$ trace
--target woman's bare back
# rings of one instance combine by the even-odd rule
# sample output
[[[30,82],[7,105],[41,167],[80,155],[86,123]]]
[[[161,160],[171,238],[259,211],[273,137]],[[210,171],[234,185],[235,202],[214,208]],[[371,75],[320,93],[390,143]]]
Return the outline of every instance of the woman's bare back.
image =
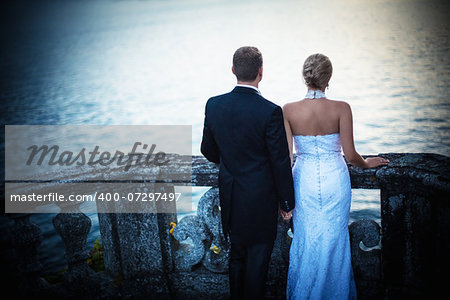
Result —
[[[318,99],[306,99],[286,104],[283,109],[284,116],[289,123],[292,133],[292,135],[311,135],[311,136],[332,134],[335,133],[339,133],[340,129],[339,122],[343,111],[348,104],[342,101],[331,100],[324,98]]]
[[[284,119],[291,161],[293,161],[293,148],[292,135],[298,135],[313,136],[339,133],[343,151],[347,160],[353,165],[365,168],[369,168],[387,164],[388,160],[378,157],[372,157],[365,160],[357,153],[354,145],[352,113],[350,105],[343,101],[330,100],[325,98],[319,98],[317,99],[306,99],[286,104],[283,108]]]

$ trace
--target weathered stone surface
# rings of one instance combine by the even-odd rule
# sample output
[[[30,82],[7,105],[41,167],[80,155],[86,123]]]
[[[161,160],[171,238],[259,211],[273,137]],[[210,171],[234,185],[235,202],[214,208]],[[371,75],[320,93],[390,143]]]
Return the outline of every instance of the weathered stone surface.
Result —
[[[380,227],[374,220],[363,219],[353,222],[349,227],[352,258],[352,265],[358,292],[358,297],[361,299],[380,299],[382,295],[381,268],[381,250],[378,248],[367,250],[361,247],[370,248],[379,246],[380,242]]]
[[[222,300],[229,299],[229,281],[228,274],[223,274],[213,273],[201,266],[191,272],[178,272],[169,274],[169,277],[172,283],[172,290],[171,299],[190,300],[204,299],[217,300]]]
[[[445,192],[450,193],[450,159],[447,157],[442,155],[427,153],[407,153],[403,154],[393,153],[387,154],[380,154],[384,157],[388,158],[390,161],[389,166],[377,169],[376,174],[377,180],[380,182],[391,182],[395,181],[406,182],[415,182],[413,183],[435,191]]]
[[[448,197],[450,190],[450,161],[448,157],[432,154],[390,154],[381,154],[392,162],[387,166],[370,170],[349,167],[353,188],[381,188],[381,250],[378,246],[380,237],[378,224],[370,220],[357,221],[349,226],[352,251],[352,261],[360,299],[384,298],[389,299],[426,297],[430,290],[437,291],[446,285],[442,283],[448,270],[450,247],[450,202]],[[175,214],[99,214],[99,219],[107,271],[99,277],[92,277],[94,281],[105,281],[99,278],[108,277],[117,281],[120,291],[107,297],[169,299],[224,299],[228,297],[227,259],[229,246],[221,231],[218,190],[213,187],[200,200],[197,215],[182,219],[174,231],[174,237],[169,234],[170,222],[177,223]],[[78,274],[89,274],[83,277],[67,277],[71,283],[77,278],[82,282],[91,276],[82,262],[86,256],[81,244],[90,225],[83,216],[59,214],[55,223],[68,248],[69,267]],[[280,220],[267,282],[267,298],[284,300],[290,239],[287,234],[289,223]],[[183,175],[192,166],[192,178],[182,175],[175,180],[158,177],[154,179],[136,169],[133,174],[138,182],[166,182],[177,185],[217,186],[218,167],[199,156],[192,156],[193,165],[189,167],[186,159],[178,155],[180,164],[179,171]],[[33,245],[24,254],[32,257],[37,242],[35,229],[25,223],[20,225],[30,232],[30,239],[24,238],[27,242],[14,244],[21,252],[24,244]],[[39,270],[39,265],[33,262],[25,264],[33,267],[20,268],[33,277]],[[104,181],[117,178],[115,171],[103,174]],[[89,180],[89,175],[78,174],[73,176],[74,180]],[[191,246],[179,245],[186,238],[192,239]],[[159,171],[165,174],[178,171],[176,167]],[[163,211],[165,207],[156,207],[157,211]],[[191,253],[182,253],[190,247]]]
[[[444,287],[440,283],[447,273],[447,269],[441,266],[449,265],[449,258],[450,248],[448,240],[449,232],[449,188],[450,162],[448,158],[440,155],[430,154],[392,154],[392,163],[389,168],[377,170],[377,175],[381,188],[382,250],[382,273],[385,290],[385,297],[392,298],[426,298],[430,290],[438,290]]]
[[[207,160],[202,156],[193,156],[192,179],[193,185],[202,186],[209,186],[218,187],[218,176],[219,170],[218,165],[212,163]]]
[[[53,218],[53,223],[56,230],[61,237],[65,245],[66,251],[66,258],[68,262],[68,270],[63,273],[63,280],[62,284],[52,286],[52,297],[68,297],[75,298],[80,297],[86,299],[110,299],[115,297],[118,292],[111,279],[101,274],[95,273],[87,264],[88,253],[86,249],[86,240],[91,226],[91,222],[90,218],[81,213],[60,213]]]
[[[424,185],[434,189],[444,190],[450,192],[450,186],[449,161],[448,157],[442,155],[425,153],[383,153],[378,155],[390,160],[389,166],[373,169],[362,169],[354,167],[347,163],[351,177],[352,188],[356,188],[375,189],[379,188],[379,182],[381,178],[400,177],[407,176],[412,179],[415,178],[421,180]],[[213,163],[209,162],[202,156],[193,156],[192,181],[193,185],[206,186],[218,186],[218,167]],[[365,159],[374,155],[364,155]]]
[[[87,164],[83,165],[79,165],[75,164],[71,166],[65,166],[65,168],[50,172],[47,171],[39,173],[41,177],[55,181],[69,182],[86,181],[117,181],[150,182],[165,182],[190,183],[191,181],[193,162],[193,156],[173,154],[167,154],[165,158],[169,163],[161,166],[156,166],[152,164],[146,167],[135,167],[134,164],[137,158],[133,156],[131,159],[133,167],[124,172],[124,166],[106,165],[96,164],[95,168]],[[39,178],[35,178],[33,173],[30,177],[24,177],[20,180],[27,181],[39,180]],[[128,160],[130,156],[124,155],[124,161]]]
[[[206,244],[206,250],[204,258],[202,262],[205,267],[212,272],[217,273],[224,273],[228,272],[229,243],[225,238],[223,234],[220,210],[219,192],[218,188],[211,188],[200,199],[197,210],[197,215],[205,233],[209,238]]]
[[[14,247],[18,265],[17,266],[17,270],[22,276],[17,278],[15,293],[20,297],[41,296],[48,294],[49,286],[43,279],[39,277],[39,274],[42,269],[42,266],[38,260],[37,255],[38,246],[41,244],[41,232],[38,226],[30,222],[29,218],[30,214],[10,214],[9,217],[14,220],[13,230],[14,236],[12,239],[12,243]]]
[[[375,169],[361,169],[348,164],[353,188],[359,188],[374,189],[379,188],[379,179],[384,178],[394,178],[407,176],[413,179],[420,180],[422,185],[438,190],[450,191],[449,158],[442,155],[426,153],[384,153],[379,155],[390,160],[390,165]],[[183,156],[169,153],[166,157],[170,160],[170,164],[157,168],[131,168],[127,173],[127,180],[135,182],[157,182],[176,183],[180,185],[213,186],[218,186],[218,169],[217,165],[208,161],[202,156]],[[77,167],[75,171],[69,168],[65,171],[49,175],[45,173],[47,177],[68,182],[104,180],[110,181],[123,179],[123,168],[100,167],[94,169],[85,166]],[[369,157],[373,155],[362,156]]]
[[[75,214],[73,213],[60,213],[53,218],[53,223],[57,232],[61,237],[66,247],[66,258],[69,265],[69,269],[79,264],[85,265],[86,259],[89,257],[86,248],[86,241],[91,225],[91,219],[82,213]]]
[[[201,197],[198,205],[197,216],[188,216],[183,218],[174,229],[173,234],[174,238],[178,241],[175,252],[175,261],[176,269],[184,271],[190,271],[201,262],[205,268],[214,273],[226,273],[228,270],[228,263],[229,245],[223,236],[219,204],[219,194],[217,188],[212,188]],[[192,243],[181,243],[189,238]]]
[[[14,244],[13,240],[16,234],[17,234],[14,230],[14,223],[16,222],[11,219],[11,215],[2,214],[0,217],[0,265],[2,266],[2,270],[3,274],[8,274],[7,276],[3,276],[4,280],[3,285],[12,287],[16,281],[16,277],[19,275],[18,270],[18,257],[16,256],[16,252],[14,248]]]
[[[438,278],[433,271],[434,267],[438,261],[436,261],[435,240],[434,215],[431,202],[422,192],[426,192],[423,186],[419,187],[410,182],[398,182],[390,181],[382,185],[381,193],[382,201],[382,267],[384,284],[386,288],[386,294],[389,298],[404,297],[408,298],[426,296],[426,292],[431,288],[431,281]]]
[[[178,249],[175,250],[175,262],[176,270],[183,271],[191,271],[194,266],[201,262],[205,253],[205,245],[207,238],[203,231],[203,227],[200,223],[197,216],[185,216],[174,229],[173,234],[174,237],[177,241],[182,242],[190,238],[193,244],[185,243],[179,243]]]
[[[163,298],[170,296],[167,274],[173,270],[174,264],[173,252],[174,246],[169,231],[171,222],[176,222],[176,213],[166,213],[170,211],[176,212],[175,201],[157,201],[153,203],[156,213],[139,213],[99,214],[99,222],[103,246],[106,271],[111,277],[120,282],[120,291],[123,297],[140,297]],[[158,185],[153,192],[170,193],[174,192],[173,186],[167,185]],[[112,201],[109,205],[115,205]]]
[[[99,223],[104,251],[106,271],[114,278],[121,281],[121,294],[133,297],[156,294],[167,295],[169,294],[165,273],[164,262],[161,249],[161,243],[159,231],[166,230],[158,227],[158,214],[143,214],[99,214]]]

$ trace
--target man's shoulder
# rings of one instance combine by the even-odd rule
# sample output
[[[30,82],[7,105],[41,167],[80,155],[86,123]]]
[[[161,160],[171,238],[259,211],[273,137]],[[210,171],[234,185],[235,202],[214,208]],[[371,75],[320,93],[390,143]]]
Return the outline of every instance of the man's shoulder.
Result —
[[[214,105],[215,104],[222,101],[225,101],[231,97],[231,92],[227,92],[229,93],[226,93],[210,97],[207,101],[206,106]]]
[[[228,98],[232,96],[231,94],[232,94],[231,92],[227,92],[227,93],[220,94],[215,96],[210,97],[208,100],[209,101],[213,101],[215,100]]]
[[[268,109],[273,110],[277,108],[280,108],[280,106],[271,101],[267,99],[262,96],[260,96],[261,101],[263,102],[265,106],[267,106]]]
[[[267,118],[272,115],[276,111],[281,111],[281,107],[273,102],[264,97],[260,95],[258,95],[258,110]]]
[[[238,99],[241,97],[251,97],[257,100],[257,104],[261,107],[271,111],[277,108],[280,108],[280,106],[262,96],[263,95],[257,94],[237,94],[232,91],[227,93],[226,93],[215,96],[209,98],[207,102],[207,106],[209,104],[218,103],[232,99]]]

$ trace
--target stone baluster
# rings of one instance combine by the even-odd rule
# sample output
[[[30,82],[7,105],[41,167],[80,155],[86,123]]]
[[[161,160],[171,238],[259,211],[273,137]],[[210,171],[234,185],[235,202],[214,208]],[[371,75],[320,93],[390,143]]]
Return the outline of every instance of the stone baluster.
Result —
[[[62,239],[65,246],[66,254],[65,256],[68,263],[68,270],[63,273],[63,281],[64,285],[71,295],[75,295],[87,298],[95,297],[99,292],[99,283],[96,279],[95,273],[87,264],[88,252],[86,248],[86,242],[89,231],[91,227],[91,220],[76,207],[71,206],[70,211],[78,210],[78,213],[65,213],[62,206],[63,211],[53,218],[53,224],[57,232]]]
[[[380,226],[375,221],[367,219],[362,219],[354,222],[349,225],[349,229],[351,249],[352,266],[356,283],[359,298],[366,299],[378,299],[382,298],[381,268],[381,251],[378,247],[381,239],[380,232]]]
[[[9,214],[9,217],[15,222],[12,228],[13,236],[13,242],[12,242],[18,262],[17,269],[20,274],[21,282],[17,284],[18,294],[23,296],[40,295],[45,295],[49,285],[39,276],[42,269],[42,266],[38,260],[38,248],[42,240],[41,235],[41,231],[39,227],[31,222],[29,218],[31,214]]]
[[[218,188],[213,187],[202,196],[199,202],[197,212],[198,218],[204,233],[208,239],[206,243],[206,250],[204,258],[202,262],[205,267],[210,271],[216,273],[224,273],[228,272],[229,248],[230,247],[229,243],[225,238],[222,229],[222,225],[219,202],[220,204],[219,196],[219,192]]]
[[[140,213],[130,213],[126,211],[136,211],[136,209],[124,210],[121,203],[111,201],[108,208],[109,213],[98,213],[99,223],[103,247],[106,272],[119,284],[121,293],[130,297],[170,297],[169,285],[167,276],[167,272],[172,268],[172,256],[168,245],[170,241],[169,237],[170,221],[176,221],[176,215],[171,213],[169,207],[162,207],[154,201],[143,203],[136,202],[131,205],[145,205],[145,209]],[[135,190],[140,193],[145,190],[153,192],[173,192],[173,188],[168,185],[156,185],[152,183],[142,183],[142,190]],[[127,190],[126,186],[120,189],[119,183],[115,183],[116,190]]]

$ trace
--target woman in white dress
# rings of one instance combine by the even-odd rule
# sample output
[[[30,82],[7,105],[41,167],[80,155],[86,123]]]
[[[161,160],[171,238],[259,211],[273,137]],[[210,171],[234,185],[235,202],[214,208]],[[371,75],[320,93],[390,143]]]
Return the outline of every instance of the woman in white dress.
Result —
[[[303,67],[303,76],[308,89],[305,99],[287,104],[283,108],[287,135],[292,162],[293,145],[295,145],[297,156],[293,169],[295,196],[295,208],[292,212],[283,214],[283,218],[289,219],[292,214],[294,231],[290,252],[290,260],[287,287],[287,299],[356,299],[356,291],[352,270],[348,226],[351,196],[351,187],[349,173],[341,153],[342,149],[349,164],[363,168],[370,168],[387,165],[388,160],[380,157],[362,158],[355,150],[352,125],[352,114],[350,106],[346,102],[327,99],[324,93],[332,74],[332,65],[327,56],[315,53],[307,58]]]

